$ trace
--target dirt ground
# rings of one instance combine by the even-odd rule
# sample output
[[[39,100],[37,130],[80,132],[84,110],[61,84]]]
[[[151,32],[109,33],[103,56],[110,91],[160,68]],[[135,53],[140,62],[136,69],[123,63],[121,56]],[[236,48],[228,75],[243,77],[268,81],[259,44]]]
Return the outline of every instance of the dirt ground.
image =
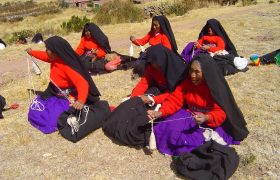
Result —
[[[44,45],[35,45],[31,44],[20,46],[13,45],[0,52],[0,94],[7,97],[8,104],[17,101],[20,105],[19,109],[4,112],[5,119],[0,120],[0,179],[143,179],[181,179],[182,177],[177,175],[171,163],[170,157],[166,157],[156,151],[151,155],[146,155],[142,149],[137,149],[119,145],[110,140],[100,129],[94,132],[76,144],[64,140],[57,132],[47,135],[42,134],[28,123],[27,118],[29,99],[26,89],[30,87],[27,74],[27,64],[24,49],[31,47],[35,49],[44,49]],[[259,67],[250,67],[246,73],[240,73],[226,77],[237,102],[247,121],[250,134],[239,146],[234,146],[240,157],[240,163],[239,167],[231,179],[280,179],[280,145],[279,141],[280,133],[279,129],[280,105],[280,68],[273,64]],[[219,19],[235,45],[239,54],[248,58],[252,53],[263,54],[279,49],[280,39],[280,3],[265,3],[253,6],[241,7],[205,8],[192,11],[182,17],[169,17],[177,42],[180,53],[188,41],[196,40],[200,30],[208,19],[213,18]],[[118,105],[121,99],[130,93],[137,81],[130,81],[130,71],[117,71],[112,73],[99,76],[92,76],[102,95],[102,99],[108,100],[111,105]],[[150,28],[150,20],[142,23],[111,25],[101,27],[108,36],[113,50],[127,54],[130,43],[128,39],[129,35],[144,36]],[[45,89],[49,79],[49,64],[38,62],[43,71],[40,77],[32,76],[33,83],[36,89],[41,90]],[[65,37],[75,48],[80,38],[80,33],[74,33]]]

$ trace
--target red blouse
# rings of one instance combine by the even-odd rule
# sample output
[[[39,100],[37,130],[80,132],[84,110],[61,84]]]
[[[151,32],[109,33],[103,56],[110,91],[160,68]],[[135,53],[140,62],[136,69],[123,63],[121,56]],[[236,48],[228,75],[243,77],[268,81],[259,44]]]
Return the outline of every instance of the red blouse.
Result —
[[[42,51],[31,51],[31,55],[40,60],[50,63],[51,66],[50,71],[50,79],[55,82],[56,85],[62,89],[73,87],[77,90],[77,95],[78,93],[77,100],[78,100],[84,103],[86,102],[86,97],[87,99],[89,89],[89,85],[87,81],[78,73],[70,67],[64,63],[61,59],[56,59],[52,61],[50,61],[46,52]]]
[[[147,67],[145,70],[144,76],[141,79],[133,90],[131,95],[132,97],[137,96],[143,95],[147,89],[148,89],[150,84],[154,81],[160,86],[166,87],[166,82],[165,78],[161,72],[151,66],[147,66]],[[156,104],[158,103],[162,103],[169,94],[170,93],[166,92],[154,97],[153,97]]]
[[[162,44],[166,47],[171,50],[172,48],[168,38],[164,33],[156,33],[156,34],[153,32],[149,32],[146,36],[141,39],[137,39],[133,41],[134,44],[140,46],[138,45],[142,45],[142,46],[149,42],[150,45],[153,46],[154,46],[161,43]]]
[[[217,51],[226,49],[225,48],[225,44],[223,39],[219,36],[203,36],[202,38],[198,40],[199,45],[196,47],[199,48],[203,45],[206,44],[206,45],[208,44],[212,44],[215,46],[210,46],[209,52],[215,53]]]
[[[188,78],[176,88],[174,92],[170,94],[166,100],[162,103],[162,108],[159,110],[161,111],[163,116],[167,116],[172,114],[176,112],[180,109],[181,109],[185,101],[188,106],[189,111],[194,112],[201,112],[208,115],[209,117],[208,121],[205,122],[208,126],[213,127],[217,127],[221,125],[222,125],[226,118],[226,114],[222,108],[214,101],[208,87],[206,83],[204,81],[203,83],[198,85],[194,85],[189,78]]]
[[[82,37],[80,43],[77,48],[76,51],[77,54],[80,55],[84,54],[86,50],[91,51],[93,49],[97,49],[96,54],[97,57],[100,58],[104,57],[106,54],[106,53],[96,42],[93,38],[87,39],[86,37]]]

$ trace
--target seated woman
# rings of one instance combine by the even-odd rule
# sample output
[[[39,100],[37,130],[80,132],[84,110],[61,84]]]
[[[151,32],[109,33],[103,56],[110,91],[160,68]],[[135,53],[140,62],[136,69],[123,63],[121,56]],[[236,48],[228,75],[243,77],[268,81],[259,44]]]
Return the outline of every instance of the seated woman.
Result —
[[[44,43],[43,42],[43,37],[41,33],[36,33],[32,39],[32,42],[38,44]]]
[[[190,65],[189,74],[186,80],[178,86],[172,94],[162,103],[162,107],[157,111],[148,111],[148,116],[150,119],[163,118],[155,122],[154,130],[156,138],[158,150],[162,153],[170,155],[177,156],[184,152],[189,152],[208,141],[212,139],[223,145],[238,144],[245,138],[247,137],[248,133],[243,115],[236,103],[229,87],[225,79],[218,68],[212,57],[206,54],[201,54],[194,57]],[[185,104],[187,105],[187,109],[185,109]]]
[[[153,101],[160,103],[167,97],[169,93],[173,91],[178,83],[185,77],[186,65],[180,57],[159,43],[158,45],[147,48],[147,64],[144,76],[133,90],[131,95],[132,97],[118,106],[110,115],[103,124],[103,129],[105,133],[122,143],[127,145],[140,146],[146,146],[148,142],[150,131],[151,129],[148,122],[147,113],[147,106],[144,104],[150,104],[152,107]],[[144,94],[148,94],[156,95],[152,98],[149,98]]]
[[[136,45],[142,45],[142,46],[149,42],[150,45],[153,46],[158,44],[162,44],[163,45],[169,49],[175,51],[173,52],[177,53],[177,46],[176,42],[172,29],[168,20],[165,16],[154,16],[152,19],[152,23],[150,32],[144,37],[140,39],[136,39],[134,36],[130,36],[130,40]]]
[[[202,29],[199,35],[199,38],[197,42],[192,42],[187,45],[182,52],[181,55],[185,60],[185,61],[189,63],[192,59],[193,56],[202,53],[216,53],[216,52],[225,50],[224,54],[228,53],[238,57],[237,52],[233,44],[222,26],[218,20],[214,19],[210,19]]]
[[[0,40],[0,50],[6,48],[7,44],[1,39]]]
[[[36,58],[45,62],[50,63],[50,82],[47,89],[32,102],[29,109],[28,118],[31,124],[42,132],[47,134],[56,131],[58,118],[62,112],[68,110],[70,105],[75,109],[81,110],[85,104],[92,104],[98,102],[100,94],[92,79],[82,63],[80,59],[67,41],[60,37],[56,36],[48,38],[45,42],[46,48],[46,52],[42,51],[35,51],[30,48],[26,50],[28,54]]]
[[[104,72],[105,71],[104,67],[106,62],[105,63],[105,58],[104,60],[106,54],[111,53],[111,47],[110,47],[108,38],[103,32],[96,24],[92,23],[86,23],[84,27],[79,45],[76,49],[76,53],[84,58],[81,58],[85,61],[86,66],[93,74],[100,73]]]
[[[145,69],[144,74],[141,79],[131,93],[131,97],[141,96],[143,101],[148,104],[161,103],[169,94],[169,92],[172,92],[175,88],[178,82],[181,80],[186,69],[186,66],[181,58],[176,54],[171,51],[161,44],[150,47],[147,51],[147,61]],[[145,94],[154,96],[153,98],[151,97],[145,96]]]

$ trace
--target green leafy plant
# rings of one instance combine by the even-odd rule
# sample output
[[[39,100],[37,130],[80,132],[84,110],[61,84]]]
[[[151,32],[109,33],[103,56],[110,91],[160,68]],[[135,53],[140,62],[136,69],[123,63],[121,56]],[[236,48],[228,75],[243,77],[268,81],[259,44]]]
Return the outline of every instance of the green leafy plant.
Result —
[[[83,28],[86,23],[87,23],[91,21],[85,16],[82,18],[73,15],[69,21],[65,22],[65,21],[61,24],[61,28],[67,32],[67,33],[72,32],[80,32]]]
[[[28,38],[32,37],[35,33],[34,31],[30,30],[21,30],[23,31],[13,32],[11,36],[8,40],[9,45],[10,44],[16,42],[19,38],[20,37]]]

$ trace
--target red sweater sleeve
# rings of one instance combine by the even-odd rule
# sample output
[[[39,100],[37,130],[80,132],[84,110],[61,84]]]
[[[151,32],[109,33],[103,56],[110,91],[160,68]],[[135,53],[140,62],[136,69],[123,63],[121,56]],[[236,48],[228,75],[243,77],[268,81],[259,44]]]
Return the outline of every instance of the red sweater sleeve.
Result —
[[[208,121],[206,123],[208,126],[213,127],[217,127],[222,125],[226,118],[226,113],[224,111],[218,104],[214,103],[214,107],[213,108],[210,112],[206,113],[209,117]]]
[[[171,50],[172,48],[170,42],[168,38],[165,34],[162,34],[162,44],[166,47]]]
[[[220,50],[224,50],[225,49],[225,45],[224,41],[221,37],[217,36],[214,36],[216,37],[212,37],[214,38],[216,43],[216,47],[210,47],[208,51],[213,52],[213,53]]]
[[[150,33],[147,34],[147,35],[140,39],[135,39],[133,42],[134,44],[139,46],[139,45],[143,46],[148,42],[149,42],[150,37],[151,37]]]
[[[154,96],[153,98],[155,102],[155,104],[162,104],[164,101],[169,95],[169,93],[167,92],[162,94],[161,94],[157,96]]]
[[[35,57],[35,58],[43,61],[46,62],[50,63],[50,61],[46,52],[44,51],[33,51],[33,49],[30,53],[31,56]]]
[[[197,47],[197,48],[201,48],[201,45],[202,47],[204,43],[205,45],[205,42],[213,43],[217,46],[216,47],[212,46],[213,47],[210,47],[208,51],[210,52],[214,52],[213,53],[220,50],[224,50],[225,48],[225,44],[222,38],[218,36],[204,36],[196,42],[200,43],[199,44]]]
[[[175,91],[174,91],[170,94],[169,95],[162,104],[162,106],[159,111],[161,112],[163,117],[173,114],[178,111],[178,110],[182,108],[184,101],[184,82],[182,83],[176,87]]]
[[[149,74],[148,69],[146,69],[144,75],[133,90],[131,94],[132,97],[139,96],[139,95],[143,95],[148,88],[149,88],[149,84],[151,80]]]
[[[79,56],[80,55],[84,54],[85,47],[84,42],[84,38],[81,38],[80,42],[77,48],[76,47],[76,52]]]
[[[98,58],[102,58],[103,57],[107,54],[102,48],[98,46],[96,53],[96,55]]]
[[[65,70],[64,70],[66,74],[74,86],[77,91],[78,96],[77,99],[78,100],[84,103],[85,103],[88,95],[89,87],[88,82],[78,73],[74,70],[69,67],[70,66],[65,66]]]

